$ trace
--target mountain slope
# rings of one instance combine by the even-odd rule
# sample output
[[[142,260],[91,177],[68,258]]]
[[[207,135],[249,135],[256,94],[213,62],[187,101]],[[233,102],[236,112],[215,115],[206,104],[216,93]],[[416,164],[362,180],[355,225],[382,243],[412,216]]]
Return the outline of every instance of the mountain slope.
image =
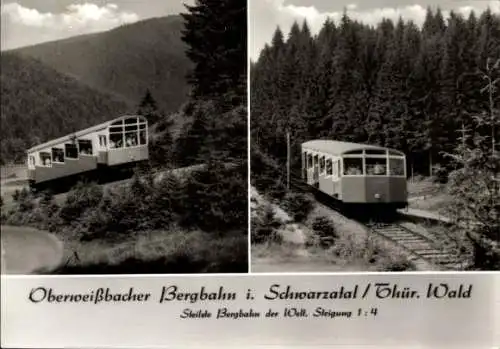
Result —
[[[1,145],[1,163],[24,160],[24,151],[32,145],[82,129],[115,117],[122,113],[134,111],[134,106],[130,105],[114,96],[96,91],[74,79],[58,72],[31,58],[23,57],[11,52],[1,54],[1,70],[0,75],[1,97],[1,127],[0,131]]]
[[[120,27],[107,32],[76,37],[13,50],[24,56],[33,57],[61,72],[74,77],[95,89],[120,95],[137,105],[148,88],[163,111],[168,112],[176,111],[186,100],[189,89],[185,76],[191,68],[191,63],[185,55],[185,45],[181,39],[181,31],[185,28],[181,16],[170,16],[159,18],[155,18]]]

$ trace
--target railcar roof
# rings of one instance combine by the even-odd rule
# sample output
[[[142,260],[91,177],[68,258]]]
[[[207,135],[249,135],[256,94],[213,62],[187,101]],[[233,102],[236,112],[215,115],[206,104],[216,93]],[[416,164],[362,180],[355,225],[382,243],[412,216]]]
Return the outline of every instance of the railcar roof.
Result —
[[[68,142],[71,136],[80,137],[98,130],[105,128],[115,122],[119,120],[124,119],[131,117],[143,117],[139,115],[124,115],[91,127],[75,132],[69,134],[37,145],[31,148],[26,151],[27,153],[31,153],[45,148],[53,145],[57,145],[63,143]]]
[[[302,147],[317,151],[331,154],[340,155],[351,151],[367,149],[387,150],[389,148],[378,146],[347,142],[336,141],[330,140],[313,140],[302,143]],[[400,151],[394,150],[395,151],[402,154]]]

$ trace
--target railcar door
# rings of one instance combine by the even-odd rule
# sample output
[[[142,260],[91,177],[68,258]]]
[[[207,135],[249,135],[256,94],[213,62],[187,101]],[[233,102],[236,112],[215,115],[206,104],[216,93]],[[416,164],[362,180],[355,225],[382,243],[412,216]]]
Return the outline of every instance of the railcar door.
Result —
[[[308,185],[313,185],[314,181],[313,182],[314,174],[314,169],[313,158],[313,154],[309,153],[307,155],[307,179],[306,181]]]
[[[312,185],[317,188],[319,187],[319,155],[315,154],[313,158],[313,168],[312,181]]]
[[[302,181],[306,181],[307,179],[307,152],[302,152],[301,165],[301,177]]]

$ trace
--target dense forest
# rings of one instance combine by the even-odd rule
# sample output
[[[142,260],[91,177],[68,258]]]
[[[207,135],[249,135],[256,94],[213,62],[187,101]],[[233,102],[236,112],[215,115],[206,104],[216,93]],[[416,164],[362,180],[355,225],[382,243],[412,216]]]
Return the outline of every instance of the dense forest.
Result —
[[[452,12],[446,20],[440,10],[433,11],[429,8],[422,28],[410,21],[384,19],[376,28],[353,20],[345,12],[339,24],[327,19],[318,35],[313,36],[306,22],[301,25],[294,23],[287,38],[278,27],[270,44],[264,47],[258,60],[251,63],[251,117],[252,149],[259,149],[281,161],[286,157],[286,131],[290,132],[294,152],[292,162],[293,166],[300,166],[298,147],[302,141],[319,138],[324,138],[388,146],[404,151],[408,157],[408,172],[429,175],[432,169],[441,168],[447,172],[455,166],[444,153],[453,152],[462,134],[460,130],[485,132],[491,138],[491,129],[496,133],[496,140],[500,139],[500,126],[483,130],[473,121],[473,115],[489,111],[489,96],[485,89],[484,73],[488,57],[493,62],[500,57],[500,17],[488,10],[479,15],[472,13],[466,18]],[[498,106],[498,97],[494,102],[495,111]]]
[[[60,73],[34,59],[20,56],[11,52],[1,53],[1,73],[0,77],[1,95],[1,164],[13,162],[25,162],[25,150],[34,145],[108,120],[124,112],[133,110],[123,99],[97,91],[81,83],[77,80]]]
[[[187,78],[193,88],[189,99],[182,111],[190,121],[184,125],[177,143],[177,157],[181,165],[211,161],[220,162],[235,162],[246,169],[247,157],[247,56],[246,0],[226,0],[213,3],[209,0],[197,0],[195,6],[187,6],[189,13],[183,15],[187,25],[182,38],[188,45],[187,56],[194,62],[194,68]],[[247,192],[246,186],[240,189]]]

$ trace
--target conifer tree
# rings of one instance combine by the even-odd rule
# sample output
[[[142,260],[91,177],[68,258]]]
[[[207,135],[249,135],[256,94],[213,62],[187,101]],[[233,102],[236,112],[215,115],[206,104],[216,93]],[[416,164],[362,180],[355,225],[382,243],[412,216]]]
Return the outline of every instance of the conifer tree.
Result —
[[[195,98],[219,98],[230,91],[237,91],[240,99],[244,99],[246,92],[246,47],[247,29],[246,0],[196,0],[194,6],[186,5],[188,13],[181,14],[185,21],[185,28],[182,39],[188,46],[187,54],[194,64],[194,69],[188,78],[193,87],[192,93]]]
[[[474,250],[474,268],[482,270],[498,270],[500,266],[500,155],[497,144],[493,138],[497,133],[500,117],[498,106],[498,100],[491,98],[487,112],[475,116],[474,123],[478,127],[469,138],[464,134],[455,153],[450,155],[459,168],[450,175],[449,191],[453,198],[450,209],[454,218],[461,227],[466,230],[466,234],[473,244]],[[488,82],[483,91],[491,96],[496,95],[500,66],[500,59],[495,62],[488,59],[487,69],[484,76]],[[481,127],[490,130],[490,137],[478,132]]]
[[[151,93],[149,89],[147,89],[144,96],[141,101],[138,108],[138,114],[144,116],[148,121],[148,125],[152,125],[159,121],[161,117],[161,115],[158,109],[157,104]]]

